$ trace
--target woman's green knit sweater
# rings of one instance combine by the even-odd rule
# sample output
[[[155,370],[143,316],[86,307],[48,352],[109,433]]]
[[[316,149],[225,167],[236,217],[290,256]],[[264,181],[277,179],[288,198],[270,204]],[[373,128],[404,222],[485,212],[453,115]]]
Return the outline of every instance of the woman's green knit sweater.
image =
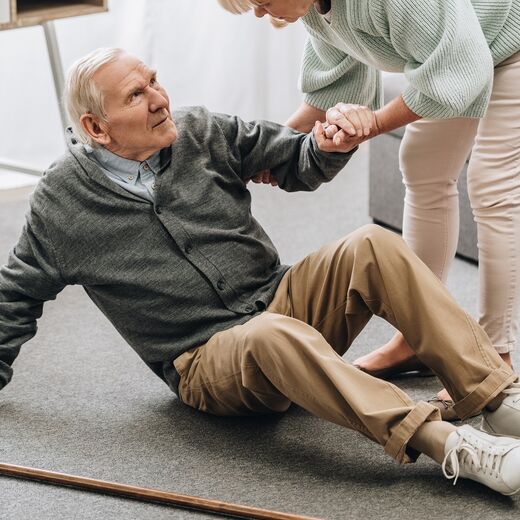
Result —
[[[313,7],[303,19],[309,34],[302,62],[301,87],[308,104],[324,110],[340,101],[368,105],[375,109],[382,105],[382,89],[380,71],[403,72],[410,84],[403,94],[404,103],[415,113],[426,118],[482,117],[485,113],[491,92],[493,79],[493,68],[520,49],[520,0],[411,0],[332,0],[331,10],[326,18]]]

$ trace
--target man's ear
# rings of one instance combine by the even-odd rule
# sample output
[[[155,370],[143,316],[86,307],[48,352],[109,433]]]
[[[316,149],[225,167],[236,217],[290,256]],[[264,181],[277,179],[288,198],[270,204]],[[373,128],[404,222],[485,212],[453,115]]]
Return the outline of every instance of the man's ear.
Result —
[[[96,142],[102,146],[107,146],[111,140],[110,136],[107,131],[109,126],[104,122],[100,121],[99,117],[91,113],[84,113],[80,119],[80,123],[84,131]]]

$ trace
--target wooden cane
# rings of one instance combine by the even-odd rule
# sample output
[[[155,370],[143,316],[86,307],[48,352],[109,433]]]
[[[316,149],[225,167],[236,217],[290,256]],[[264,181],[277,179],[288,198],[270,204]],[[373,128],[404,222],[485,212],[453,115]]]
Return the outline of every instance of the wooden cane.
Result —
[[[198,511],[203,511],[231,517],[251,519],[280,520],[321,520],[316,518],[285,513],[225,502],[153,489],[78,476],[10,464],[0,463],[0,474],[71,487],[144,501],[161,503]]]

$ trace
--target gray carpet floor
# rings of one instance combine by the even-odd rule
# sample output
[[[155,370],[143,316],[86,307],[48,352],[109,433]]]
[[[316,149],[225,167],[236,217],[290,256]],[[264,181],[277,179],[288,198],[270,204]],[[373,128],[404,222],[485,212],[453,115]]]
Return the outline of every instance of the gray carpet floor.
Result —
[[[219,418],[195,412],[176,400],[167,388],[138,358],[78,287],[70,287],[46,305],[37,336],[25,345],[15,364],[15,375],[10,385],[0,392],[0,461],[52,470],[329,519],[373,519],[458,518],[520,519],[520,498],[503,497],[473,482],[460,480],[456,486],[443,478],[440,468],[424,456],[415,464],[399,468],[379,447],[358,434],[320,420],[294,406],[285,415],[256,418]],[[334,182],[313,194],[286,194],[266,186],[254,186],[254,213],[270,233],[285,262],[294,262],[326,241],[333,240],[370,221],[367,212],[367,148],[363,148]],[[8,478],[0,476],[0,519],[209,519],[215,516]],[[477,280],[476,266],[456,259],[448,285],[462,305],[474,314],[476,310]],[[0,258],[3,263],[22,226],[27,199],[0,203]],[[381,320],[373,319],[345,357],[351,360],[388,340],[393,330]],[[417,399],[427,398],[440,387],[437,378],[412,378],[395,381]]]

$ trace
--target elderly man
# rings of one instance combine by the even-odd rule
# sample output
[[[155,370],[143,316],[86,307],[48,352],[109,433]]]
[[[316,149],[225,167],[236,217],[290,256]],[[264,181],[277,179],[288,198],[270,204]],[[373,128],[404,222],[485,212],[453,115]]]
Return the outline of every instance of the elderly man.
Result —
[[[52,299],[68,284],[80,284],[141,358],[188,405],[209,413],[225,415],[283,412],[294,402],[317,416],[358,431],[380,444],[397,462],[412,462],[422,452],[443,465],[445,476],[456,479],[459,475],[477,480],[506,495],[520,491],[520,441],[511,437],[520,437],[520,387],[513,372],[493,350],[485,333],[458,306],[427,267],[418,260],[397,235],[370,225],[313,253],[292,267],[281,265],[275,247],[252,215],[246,181],[259,170],[270,169],[284,191],[312,190],[335,177],[353,152],[334,144],[319,122],[308,136],[268,122],[248,122],[195,107],[170,112],[169,101],[154,72],[136,58],[118,49],[101,49],[76,62],[69,73],[66,101],[73,128],[68,134],[68,152],[49,168],[36,188],[22,235],[0,274],[0,389],[10,381],[13,363],[22,344],[34,336],[44,301]],[[341,357],[373,314],[381,316],[401,330],[421,361],[433,369],[457,401],[456,410],[463,419],[484,408],[483,431],[440,421],[439,410],[424,402],[415,403],[397,387],[354,368]]]

